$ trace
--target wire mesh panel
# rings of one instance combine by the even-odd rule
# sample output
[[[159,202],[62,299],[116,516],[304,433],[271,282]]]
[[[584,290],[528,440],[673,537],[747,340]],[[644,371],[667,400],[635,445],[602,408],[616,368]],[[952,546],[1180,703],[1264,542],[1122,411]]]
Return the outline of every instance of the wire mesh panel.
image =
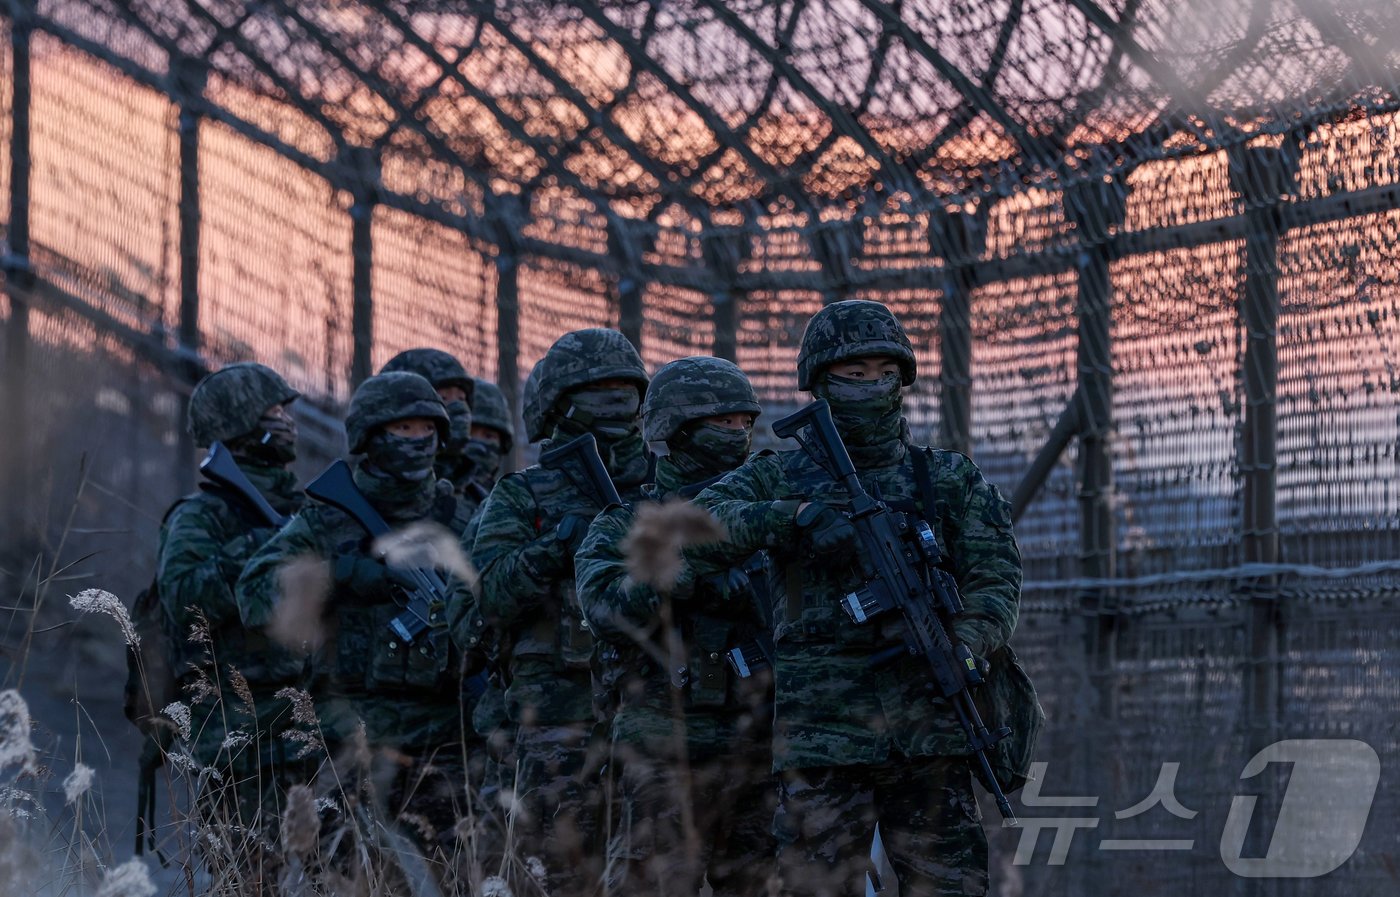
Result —
[[[605,279],[599,272],[563,262],[540,261],[522,266],[519,273],[520,341],[519,358],[522,375],[527,373],[561,334],[572,330],[594,327],[616,327],[618,323],[616,307]]]
[[[783,293],[755,292],[745,295],[740,306],[736,363],[746,372],[766,409],[772,406],[765,416],[774,419],[807,399],[807,394],[796,391],[795,380],[797,353],[807,321],[822,305],[821,297],[811,293],[793,291]]]
[[[1075,282],[1072,274],[1005,281],[978,289],[972,296],[972,408],[974,457],[988,479],[1009,494],[1029,460],[1053,428],[1075,388]],[[1078,511],[1072,474],[1066,465],[1053,472],[1040,496],[1017,526],[1017,537],[1029,578],[1054,577],[1064,562],[1078,555]]]
[[[1398,548],[1397,445],[1400,441],[1396,412],[1400,347],[1396,309],[1400,296],[1400,266],[1393,251],[1400,237],[1400,213],[1392,212],[1298,229],[1285,237],[1280,247],[1279,511],[1281,528],[1295,562],[1345,566],[1395,557]]]
[[[164,510],[177,496],[178,483],[172,472],[178,431],[185,425],[184,396],[161,381],[120,336],[88,321],[78,312],[30,310],[28,320],[32,342],[28,349],[28,376],[32,391],[28,429],[30,453],[44,462],[34,465],[28,486],[37,530],[54,540],[72,540],[108,559],[97,575],[92,568],[74,572],[87,583],[130,595],[149,581],[155,550],[154,535]]]
[[[1397,583],[1393,574],[1346,584],[1301,578],[1289,584],[1295,600],[1290,603],[1281,653],[1282,696],[1279,735],[1286,738],[1355,740],[1374,751],[1380,763],[1380,780],[1360,845],[1344,867],[1321,881],[1344,880],[1356,893],[1383,894],[1395,888],[1394,833],[1389,824],[1400,808],[1400,774],[1393,760],[1400,752],[1400,727],[1392,710],[1400,698],[1392,671],[1400,659],[1394,635],[1400,623],[1396,610]],[[1343,787],[1321,793],[1324,813],[1355,820],[1358,806],[1367,806]],[[1291,895],[1319,894],[1318,879],[1295,882]],[[1331,599],[1320,605],[1318,598]]]
[[[348,401],[351,342],[351,223],[346,202],[325,181],[221,125],[208,122],[201,127],[200,331],[208,352],[220,360],[259,360],[281,371],[295,388],[341,403]]]
[[[462,234],[395,210],[381,209],[376,212],[374,242],[374,367],[375,371],[401,350],[424,346],[439,347],[454,354],[473,376],[494,380],[497,372],[496,271],[494,260],[470,245]]]
[[[674,359],[695,355],[712,355],[714,347],[714,319],[712,298],[704,293],[673,286],[654,284],[646,289],[642,301],[645,310],[641,334],[642,355],[648,367],[652,371]]]
[[[1115,453],[1115,490],[1120,497],[1118,542],[1135,576],[1192,567],[1223,568],[1234,562],[1230,550],[1240,528],[1236,495],[1237,426],[1243,411],[1236,373],[1239,367],[1238,296],[1242,246],[1236,240],[1190,249],[1131,256],[1112,267],[1113,297],[1114,414],[1118,438]]]
[[[32,41],[32,149],[30,225],[37,256],[53,281],[115,319],[141,329],[173,325],[178,317],[178,260],[174,243],[178,188],[173,106],[165,96],[136,84],[41,33]]]

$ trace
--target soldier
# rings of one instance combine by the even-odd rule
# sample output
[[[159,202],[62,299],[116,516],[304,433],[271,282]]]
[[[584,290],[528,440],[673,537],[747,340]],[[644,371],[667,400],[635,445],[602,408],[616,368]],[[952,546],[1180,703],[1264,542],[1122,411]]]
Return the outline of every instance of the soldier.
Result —
[[[861,581],[856,532],[842,511],[845,490],[803,450],[754,458],[697,498],[725,524],[731,540],[717,556],[738,561],[760,548],[771,548],[782,596],[775,604],[776,694],[774,764],[783,777],[774,828],[780,844],[780,870],[788,893],[811,895],[860,893],[873,828],[877,822],[904,895],[962,895],[987,893],[987,845],[972,787],[966,739],[946,702],[929,697],[926,671],[907,657],[873,668],[870,656],[900,643],[899,627],[855,626],[839,610],[839,601]],[[822,308],[807,325],[798,359],[798,387],[826,400],[864,486],[891,505],[923,516],[945,550],[944,562],[961,587],[967,610],[955,620],[953,637],[984,659],[1009,640],[1016,622],[1022,571],[1007,503],[965,455],[914,445],[902,411],[902,389],[915,382],[916,361],[904,329],[884,305],[849,299]]]
[[[610,642],[611,673],[618,681],[620,706],[612,725],[614,756],[621,765],[622,823],[609,848],[610,892],[628,895],[697,894],[705,878],[719,897],[752,897],[766,892],[776,850],[770,827],[777,798],[771,768],[772,679],[769,669],[740,679],[724,660],[728,651],[768,633],[766,600],[761,584],[766,569],[762,557],[725,575],[697,580],[686,577],[666,596],[630,580],[621,544],[635,519],[631,509],[614,507],[597,517],[576,556],[579,598],[596,636]],[[664,451],[656,464],[655,485],[645,490],[649,501],[691,497],[746,460],[760,406],[748,378],[733,363],[712,357],[691,357],[668,363],[653,377],[642,411],[646,441]]]
[[[281,600],[279,573],[288,562],[302,557],[323,558],[331,567],[331,593],[325,607],[327,641],[321,651],[312,690],[329,749],[344,745],[361,722],[377,762],[387,762],[394,772],[386,797],[390,810],[433,856],[434,843],[451,852],[456,822],[464,817],[464,748],[457,685],[461,667],[464,619],[471,597],[462,581],[449,577],[446,606],[434,615],[429,630],[408,644],[389,626],[402,612],[402,597],[414,582],[374,551],[361,525],[331,505],[312,502],[254,556],[239,584],[239,607],[247,626],[266,627]],[[452,485],[433,474],[439,442],[450,438],[450,419],[439,396],[427,380],[411,372],[391,372],[369,378],[354,392],[346,422],[350,452],[364,455],[352,471],[355,486],[390,526],[397,529],[425,520],[449,526],[441,496],[452,493]]]
[[[451,423],[449,435],[439,444],[435,470],[436,477],[453,484],[456,506],[453,510],[452,527],[460,536],[490,490],[482,489],[475,478],[475,465],[469,453],[473,432],[476,428],[472,408],[476,384],[457,358],[442,350],[431,348],[416,348],[400,352],[384,365],[381,373],[404,371],[420,374],[431,383],[441,398]]]
[[[506,849],[508,822],[505,812],[511,802],[501,798],[513,794],[516,768],[515,728],[506,707],[505,690],[507,641],[486,625],[478,603],[471,620],[481,634],[481,645],[490,673],[486,688],[474,705],[471,720],[473,730],[487,745],[481,791],[482,814],[477,831],[476,852],[484,868],[499,868]],[[489,469],[493,474],[486,491],[494,488],[502,458],[513,447],[514,431],[512,416],[500,391],[494,384],[478,379],[473,410],[473,438],[468,446],[468,453],[476,463],[478,476]],[[540,366],[536,364],[527,380],[524,391],[525,405],[537,408]],[[462,544],[471,550],[482,517],[480,508],[470,522]]]
[[[517,729],[516,836],[522,854],[538,856],[545,864],[548,891],[557,897],[595,892],[602,866],[594,852],[602,796],[598,784],[583,774],[595,721],[592,673],[593,644],[574,594],[573,556],[587,526],[603,505],[572,472],[536,466],[502,477],[485,504],[472,555],[482,575],[480,606],[487,621],[513,645],[508,659],[507,713]],[[531,442],[549,437],[546,448],[592,432],[608,471],[623,495],[634,499],[649,476],[650,460],[638,424],[638,410],[648,379],[639,354],[621,333],[604,328],[569,332],[556,341],[533,371],[524,417]]]
[[[218,771],[222,781],[211,776],[210,786],[224,790],[204,797],[210,823],[233,823],[253,830],[275,824],[281,788],[302,778],[285,760],[281,735],[290,725],[290,706],[273,695],[284,686],[299,684],[301,666],[241,623],[234,588],[245,564],[276,530],[248,499],[227,488],[205,481],[198,492],[181,500],[164,520],[159,539],[157,586],[164,613],[172,625],[173,669],[191,698],[192,752],[197,761]],[[279,514],[292,514],[303,500],[289,467],[296,454],[297,425],[287,409],[299,395],[272,369],[256,363],[235,363],[204,377],[189,399],[189,429],[200,448],[222,441],[249,482]]]
[[[488,494],[501,474],[502,460],[512,452],[514,441],[514,429],[511,412],[499,387],[489,381],[478,379],[475,383],[475,393],[472,402],[472,424],[465,452],[473,463],[473,476],[478,485]]]

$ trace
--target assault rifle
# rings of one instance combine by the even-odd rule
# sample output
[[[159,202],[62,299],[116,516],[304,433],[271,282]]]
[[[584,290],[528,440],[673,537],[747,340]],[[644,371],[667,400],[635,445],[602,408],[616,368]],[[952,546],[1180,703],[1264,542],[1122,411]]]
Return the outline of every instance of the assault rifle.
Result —
[[[348,464],[338,459],[306,487],[307,495],[341,510],[358,523],[373,540],[390,532],[391,528],[355,485]],[[405,588],[406,599],[402,604],[403,610],[390,621],[389,628],[407,644],[411,644],[432,626],[436,615],[448,602],[449,588],[435,570],[424,568],[409,568],[405,571],[415,584],[410,588]]]
[[[277,512],[247,478],[225,446],[220,441],[213,441],[207,455],[198,468],[208,480],[233,492],[250,505],[272,527],[280,528],[288,522],[289,518]]]
[[[949,703],[965,733],[976,760],[979,778],[995,799],[1006,826],[1017,825],[1014,813],[992,770],[989,754],[999,742],[1012,734],[1008,726],[989,731],[976,708],[970,689],[984,683],[982,668],[966,645],[954,644],[950,636],[951,622],[964,608],[955,578],[938,566],[942,554],[936,537],[926,521],[897,513],[864,489],[832,419],[827,401],[819,399],[773,425],[773,432],[781,438],[795,438],[823,469],[845,487],[851,498],[848,516],[858,536],[869,574],[862,588],[845,596],[841,607],[856,625],[895,611],[903,615],[905,644],[874,655],[872,665],[890,662],[907,653],[920,659],[930,677],[930,687]],[[806,429],[809,440],[797,435]]]

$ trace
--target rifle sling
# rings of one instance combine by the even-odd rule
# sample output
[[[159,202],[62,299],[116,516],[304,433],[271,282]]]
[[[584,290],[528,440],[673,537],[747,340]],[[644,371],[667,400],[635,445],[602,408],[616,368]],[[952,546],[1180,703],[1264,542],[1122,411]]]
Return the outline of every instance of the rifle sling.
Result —
[[[911,446],[919,503],[922,507],[919,514],[932,530],[937,540],[940,550],[940,557],[936,566],[956,579],[957,575],[953,559],[946,546],[941,528],[936,519],[935,489],[933,484],[932,467],[932,457],[934,450],[926,446]]]

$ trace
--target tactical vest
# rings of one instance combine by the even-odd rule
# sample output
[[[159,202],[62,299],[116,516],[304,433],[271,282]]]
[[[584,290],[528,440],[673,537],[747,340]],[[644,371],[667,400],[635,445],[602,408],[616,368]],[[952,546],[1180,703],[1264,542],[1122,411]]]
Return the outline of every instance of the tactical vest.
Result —
[[[570,574],[550,584],[550,598],[540,610],[532,614],[533,621],[524,625],[516,632],[512,652],[514,656],[552,657],[559,671],[590,671],[594,654],[594,640],[578,600],[574,577]],[[569,525],[586,528],[593,513],[599,510],[582,495],[565,473],[534,466],[517,474],[535,503],[534,530],[539,535],[551,532],[569,517]]]
[[[338,600],[332,597],[336,625],[334,678],[341,691],[349,696],[379,696],[436,694],[445,689],[456,690],[456,671],[460,665],[448,634],[447,608],[437,608],[428,631],[408,645],[388,625],[404,609],[395,601],[382,601],[368,605],[352,600]],[[368,540],[353,522],[333,509],[322,509],[324,522],[331,515],[341,518],[336,534],[343,536],[336,546],[335,554],[368,553]],[[456,507],[456,496],[445,490],[433,505],[429,519],[451,528]]]

